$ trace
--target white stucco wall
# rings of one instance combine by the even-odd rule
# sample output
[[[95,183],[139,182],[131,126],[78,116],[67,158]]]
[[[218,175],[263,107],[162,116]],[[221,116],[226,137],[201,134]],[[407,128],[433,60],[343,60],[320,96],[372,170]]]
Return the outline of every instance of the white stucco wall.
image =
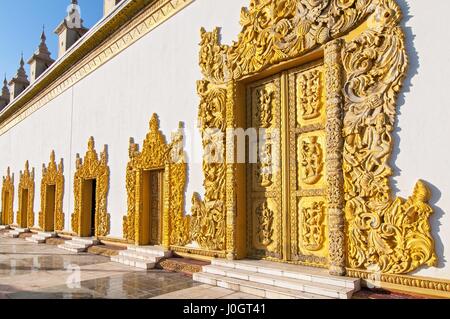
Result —
[[[57,158],[64,157],[66,183],[64,201],[64,211],[66,215],[66,229],[70,230],[70,218],[73,208],[72,179],[76,152],[84,155],[89,135],[95,136],[96,148],[100,152],[104,143],[108,145],[109,164],[111,171],[108,211],[111,215],[111,237],[122,237],[122,217],[126,211],[125,169],[128,158],[128,141],[131,136],[141,146],[148,128],[148,122],[153,111],[159,114],[162,130],[168,140],[180,121],[184,122],[189,136],[198,131],[197,126],[198,98],[196,92],[196,81],[201,78],[198,66],[199,27],[211,30],[216,26],[222,27],[222,39],[225,44],[235,40],[240,29],[239,23],[240,7],[248,5],[248,0],[196,0],[195,2],[47,105],[0,137],[0,167],[2,175],[10,165],[18,187],[19,173],[27,159],[36,170],[36,190],[35,203],[36,223],[40,205],[40,184],[42,163],[47,163],[50,150],[55,149]],[[450,60],[447,55],[450,46],[444,39],[450,38],[450,30],[447,26],[447,13],[450,9],[450,3],[446,0],[434,0],[432,11],[428,2],[415,0],[397,0],[402,7],[406,17],[404,22],[411,65],[407,79],[399,100],[400,113],[395,136],[396,145],[392,164],[396,172],[392,183],[396,196],[409,197],[418,178],[425,180],[433,191],[432,205],[435,212],[432,218],[432,228],[440,261],[438,267],[418,270],[419,275],[450,279],[450,175],[448,168],[450,125],[446,124],[450,114],[446,95],[448,90],[447,77],[450,72]],[[187,146],[195,145],[194,152],[190,154],[189,181],[186,195],[188,212],[190,207],[190,200],[194,191],[203,193],[200,140],[198,136],[187,140]],[[14,206],[14,212],[18,209],[16,192]]]
[[[405,16],[404,23],[407,39],[406,43],[410,60],[410,69],[405,85],[399,100],[399,113],[395,139],[394,160],[395,174],[393,186],[399,196],[406,197],[410,196],[417,179],[423,179],[430,186],[433,193],[431,204],[434,210],[434,214],[431,218],[431,225],[436,243],[436,250],[440,260],[437,268],[423,269],[417,272],[419,275],[444,278],[450,278],[450,182],[449,160],[450,152],[449,146],[450,128],[448,121],[450,117],[450,107],[447,96],[449,89],[450,60],[448,54],[450,47],[449,42],[444,40],[450,38],[450,30],[448,26],[448,13],[450,9],[450,2],[446,0],[438,0],[432,1],[432,10],[430,10],[431,2],[412,0],[396,0],[401,6]]]

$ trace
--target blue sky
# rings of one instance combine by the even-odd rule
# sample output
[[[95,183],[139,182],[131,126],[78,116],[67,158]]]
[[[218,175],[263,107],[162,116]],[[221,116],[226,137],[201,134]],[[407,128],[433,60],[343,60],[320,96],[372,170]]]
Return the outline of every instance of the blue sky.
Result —
[[[23,50],[25,62],[27,62],[39,45],[43,25],[45,25],[48,46],[53,58],[56,59],[57,55],[57,36],[53,32],[56,27],[63,20],[66,15],[66,10],[71,1],[69,0],[19,0],[15,1],[5,0],[0,0],[0,74],[2,81],[5,72],[8,80],[12,78],[15,74],[19,65],[20,55]],[[84,25],[89,28],[93,26],[96,22],[100,20],[103,14],[103,0],[78,0],[81,10],[81,14],[84,21]],[[29,76],[29,70],[27,64],[27,73]]]

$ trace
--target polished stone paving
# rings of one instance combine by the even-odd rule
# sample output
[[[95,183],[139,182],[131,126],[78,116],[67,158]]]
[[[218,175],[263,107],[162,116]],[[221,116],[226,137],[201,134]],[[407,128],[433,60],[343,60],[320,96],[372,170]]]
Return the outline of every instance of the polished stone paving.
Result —
[[[0,299],[90,299],[94,298],[117,299],[147,299],[202,285],[193,281],[191,277],[183,274],[158,270],[146,271],[111,262],[108,257],[89,254],[74,254],[50,245],[39,245],[20,239],[5,238],[0,232]]]

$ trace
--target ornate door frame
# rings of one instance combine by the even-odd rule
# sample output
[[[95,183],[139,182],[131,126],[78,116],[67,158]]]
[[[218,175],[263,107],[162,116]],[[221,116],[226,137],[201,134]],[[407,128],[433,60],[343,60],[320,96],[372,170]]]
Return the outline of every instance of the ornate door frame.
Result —
[[[18,189],[18,202],[19,208],[17,214],[17,222],[20,227],[25,226],[22,228],[29,228],[34,226],[34,193],[35,189],[34,176],[34,167],[30,172],[29,167],[29,163],[30,162],[26,161],[24,171],[20,171],[20,177]],[[26,221],[22,220],[24,207],[23,206],[23,193],[26,189],[28,191],[27,196]]]
[[[138,144],[134,143],[134,139],[130,138],[129,155],[130,159],[126,171],[126,183],[128,207],[127,215],[123,219],[123,236],[129,241],[137,245],[143,244],[141,240],[142,233],[148,231],[142,223],[143,205],[142,199],[143,175],[144,171],[157,170],[162,170],[163,209],[162,214],[162,246],[168,249],[171,245],[182,246],[188,243],[190,218],[189,216],[184,217],[185,190],[187,179],[187,167],[183,144],[183,131],[181,122],[178,131],[172,134],[172,141],[168,145],[159,127],[159,122],[157,114],[153,114],[149,123],[149,131],[143,143],[143,148],[140,153]]]
[[[107,164],[107,149],[105,144],[103,151],[100,154],[100,159],[95,149],[94,137],[90,137],[88,143],[88,148],[83,161],[78,153],[76,156],[76,171],[74,175],[74,202],[75,200],[74,211],[71,217],[71,223],[72,229],[77,235],[81,236],[82,230],[81,219],[82,207],[82,189],[84,180],[96,179],[96,201],[95,206],[96,210],[95,223],[95,237],[108,236],[110,229],[110,214],[107,213],[107,197],[109,189],[109,168]]]
[[[6,223],[5,225],[12,225],[14,222],[14,212],[13,208],[14,196],[14,174],[10,174],[10,169],[8,166],[7,171],[7,175],[3,177],[2,192],[2,220],[7,222]],[[8,193],[9,197],[7,203],[5,200],[5,194]],[[5,207],[7,207],[7,211],[3,211]]]
[[[64,187],[63,160],[62,157],[58,165],[56,164],[55,157],[55,153],[52,149],[50,156],[50,160],[47,167],[44,163],[42,168],[41,191],[41,210],[39,213],[39,227],[45,231],[62,231],[64,228],[64,220],[63,203]],[[47,225],[47,214],[49,207],[47,207],[47,186],[55,186],[55,200],[53,229]]]
[[[329,265],[331,274],[344,275],[348,266],[365,270],[371,265],[377,266],[382,272],[407,273],[425,264],[435,265],[436,257],[428,219],[433,210],[427,205],[431,193],[422,181],[418,182],[413,194],[408,201],[392,198],[389,180],[392,173],[389,162],[393,144],[391,134],[396,114],[396,99],[406,72],[408,61],[404,41],[404,33],[399,25],[402,17],[401,10],[394,0],[285,1],[271,0],[250,0],[250,6],[241,10],[242,32],[231,46],[221,44],[219,28],[209,32],[201,29],[200,67],[204,77],[197,85],[200,98],[199,119],[205,153],[215,145],[220,144],[218,157],[224,161],[203,161],[205,194],[203,201],[197,193],[193,197],[193,219],[192,238],[201,246],[196,252],[206,255],[234,259],[242,256],[242,225],[244,221],[241,204],[242,167],[235,163],[234,135],[228,136],[227,131],[239,127],[241,121],[239,113],[239,97],[242,93],[239,84],[252,76],[258,76],[303,57],[315,51],[324,51],[327,95],[327,169],[331,174],[328,178]],[[412,229],[400,216],[409,210],[418,212]],[[369,244],[369,232],[380,240]],[[204,232],[200,225],[210,225],[213,231]],[[396,267],[398,257],[406,262]],[[406,245],[410,245],[411,249],[401,249]]]

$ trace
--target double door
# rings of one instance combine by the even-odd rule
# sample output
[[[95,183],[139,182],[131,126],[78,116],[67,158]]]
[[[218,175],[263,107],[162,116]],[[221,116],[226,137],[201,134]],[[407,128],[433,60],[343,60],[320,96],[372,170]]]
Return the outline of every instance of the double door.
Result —
[[[326,91],[323,64],[319,61],[249,84],[246,89],[246,101],[247,127],[255,130],[257,137],[251,138],[247,146],[247,253],[249,257],[327,266],[328,251],[327,226],[326,164],[326,136],[325,132],[326,116]]]

